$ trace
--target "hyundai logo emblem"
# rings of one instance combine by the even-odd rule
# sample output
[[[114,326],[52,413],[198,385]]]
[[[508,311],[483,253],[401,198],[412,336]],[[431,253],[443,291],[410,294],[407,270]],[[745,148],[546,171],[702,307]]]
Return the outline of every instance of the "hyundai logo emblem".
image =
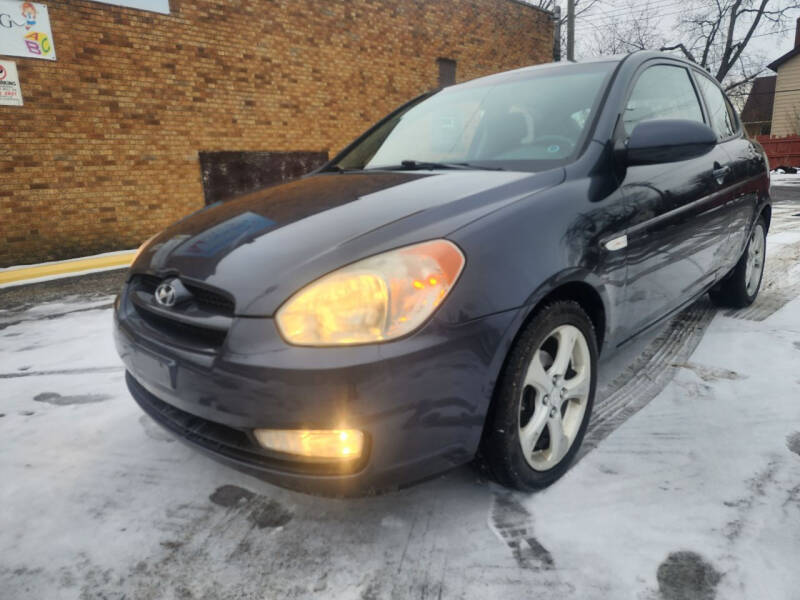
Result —
[[[171,282],[162,282],[156,289],[154,295],[156,303],[165,307],[171,307],[175,305],[177,296],[176,291]]]

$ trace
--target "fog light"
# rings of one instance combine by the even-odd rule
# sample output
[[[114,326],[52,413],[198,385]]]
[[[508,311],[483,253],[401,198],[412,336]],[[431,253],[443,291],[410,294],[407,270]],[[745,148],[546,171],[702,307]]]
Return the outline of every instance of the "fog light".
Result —
[[[271,450],[311,458],[338,459],[353,459],[361,456],[363,448],[364,436],[362,431],[350,429],[334,430],[285,430],[255,429],[254,434],[261,447]]]

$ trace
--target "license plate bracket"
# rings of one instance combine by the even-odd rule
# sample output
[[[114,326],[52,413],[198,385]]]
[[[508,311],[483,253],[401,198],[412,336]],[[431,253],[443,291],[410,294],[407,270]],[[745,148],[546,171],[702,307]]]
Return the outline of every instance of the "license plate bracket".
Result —
[[[131,361],[136,371],[146,380],[167,388],[176,389],[177,383],[177,362],[173,359],[162,356],[156,353],[137,348],[132,352]]]

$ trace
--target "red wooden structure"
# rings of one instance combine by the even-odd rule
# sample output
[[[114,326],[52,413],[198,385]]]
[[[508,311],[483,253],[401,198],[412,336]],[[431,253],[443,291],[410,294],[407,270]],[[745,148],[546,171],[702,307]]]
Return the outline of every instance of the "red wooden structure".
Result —
[[[768,135],[760,135],[755,138],[763,147],[768,157],[771,170],[781,166],[785,166],[800,167],[800,136],[793,135],[782,137],[771,137]]]

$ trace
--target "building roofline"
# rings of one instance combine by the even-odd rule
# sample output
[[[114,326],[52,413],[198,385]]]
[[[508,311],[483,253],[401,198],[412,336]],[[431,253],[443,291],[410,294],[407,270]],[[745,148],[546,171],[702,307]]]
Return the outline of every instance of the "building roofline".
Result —
[[[506,0],[506,1],[524,6],[543,13],[547,15],[552,18],[556,17],[554,11],[548,10],[535,5],[530,3],[523,0]]]
[[[777,69],[783,64],[792,58],[800,53],[800,47],[796,47],[791,50],[769,64],[766,66],[771,70],[777,73]]]

